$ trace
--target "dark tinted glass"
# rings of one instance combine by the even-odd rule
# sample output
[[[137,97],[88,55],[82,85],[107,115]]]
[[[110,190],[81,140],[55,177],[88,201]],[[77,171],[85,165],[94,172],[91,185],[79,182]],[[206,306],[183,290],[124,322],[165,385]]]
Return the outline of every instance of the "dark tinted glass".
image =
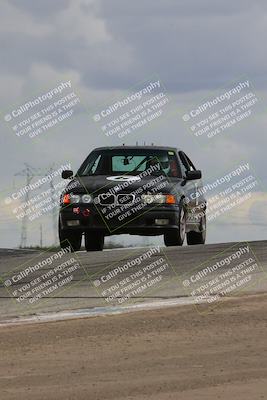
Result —
[[[91,153],[78,171],[79,176],[109,175],[128,174],[137,175],[154,165],[158,164],[160,171],[170,177],[180,177],[181,173],[175,152],[166,150],[131,149],[112,150],[96,151]],[[157,175],[157,171],[156,171],[151,174]]]

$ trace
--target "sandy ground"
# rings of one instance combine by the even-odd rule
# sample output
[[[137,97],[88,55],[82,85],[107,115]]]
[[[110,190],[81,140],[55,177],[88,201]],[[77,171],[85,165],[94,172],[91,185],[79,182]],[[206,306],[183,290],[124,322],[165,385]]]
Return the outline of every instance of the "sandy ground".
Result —
[[[220,306],[204,315],[199,313],[194,306],[186,306],[150,311],[143,311],[115,316],[97,317],[60,322],[4,327],[0,329],[1,352],[0,369],[1,399],[40,400],[60,399],[91,400],[118,399],[189,400],[229,399],[254,400],[267,398],[267,294],[262,294],[224,301]]]

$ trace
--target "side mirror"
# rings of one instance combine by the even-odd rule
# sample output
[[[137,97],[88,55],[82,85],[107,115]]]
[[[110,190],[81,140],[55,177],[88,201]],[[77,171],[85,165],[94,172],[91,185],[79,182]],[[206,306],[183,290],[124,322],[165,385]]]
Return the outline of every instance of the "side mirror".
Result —
[[[73,171],[71,170],[63,170],[61,176],[63,179],[69,179],[73,177]]]
[[[202,172],[199,170],[195,170],[191,171],[187,171],[186,174],[186,180],[197,180],[202,178]]]

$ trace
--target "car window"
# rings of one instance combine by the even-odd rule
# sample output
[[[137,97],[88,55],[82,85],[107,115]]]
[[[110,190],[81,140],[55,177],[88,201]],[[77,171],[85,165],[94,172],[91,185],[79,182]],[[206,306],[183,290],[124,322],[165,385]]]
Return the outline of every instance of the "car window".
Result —
[[[96,153],[92,153],[90,158],[86,164],[84,169],[83,171],[83,175],[86,175],[95,174],[100,162],[101,156],[101,155]]]
[[[101,157],[101,155],[99,155],[96,159],[92,166],[91,171],[93,174],[94,174],[98,167]]]
[[[195,166],[194,165],[188,156],[184,153],[184,155],[186,159],[190,169],[192,171],[196,170]]]
[[[180,151],[179,154],[181,160],[181,164],[183,175],[185,176],[187,171],[192,171],[196,170],[195,166],[194,165],[187,155],[184,152]]]
[[[138,156],[140,155],[126,157],[122,155],[115,155],[117,156],[112,156],[112,171],[115,172],[131,172],[136,169],[136,171],[144,171],[146,168],[146,156]]]
[[[151,175],[156,175],[162,170],[166,176],[173,177],[177,177],[181,178],[181,172],[176,153],[173,151],[154,149],[143,149],[133,148],[135,149],[102,150],[96,151],[91,153],[79,169],[77,174],[81,176],[100,175],[116,175],[126,173],[139,175],[139,173],[149,169],[153,165],[159,164],[159,169],[154,169]]]
[[[179,154],[181,162],[182,175],[185,176],[187,171],[189,170],[189,165],[184,153],[180,151]]]

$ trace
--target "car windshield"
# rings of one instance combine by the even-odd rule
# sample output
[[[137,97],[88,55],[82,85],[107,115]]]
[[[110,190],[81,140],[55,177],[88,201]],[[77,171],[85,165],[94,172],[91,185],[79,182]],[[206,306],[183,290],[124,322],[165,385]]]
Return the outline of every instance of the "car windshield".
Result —
[[[165,174],[170,177],[180,177],[181,173],[175,152],[171,150],[137,149],[118,149],[114,150],[105,150],[93,151],[84,162],[78,171],[77,175],[82,176],[107,175],[120,175],[124,174],[135,175],[150,169],[152,175],[156,175],[163,172]],[[152,166],[156,168],[149,168]]]

